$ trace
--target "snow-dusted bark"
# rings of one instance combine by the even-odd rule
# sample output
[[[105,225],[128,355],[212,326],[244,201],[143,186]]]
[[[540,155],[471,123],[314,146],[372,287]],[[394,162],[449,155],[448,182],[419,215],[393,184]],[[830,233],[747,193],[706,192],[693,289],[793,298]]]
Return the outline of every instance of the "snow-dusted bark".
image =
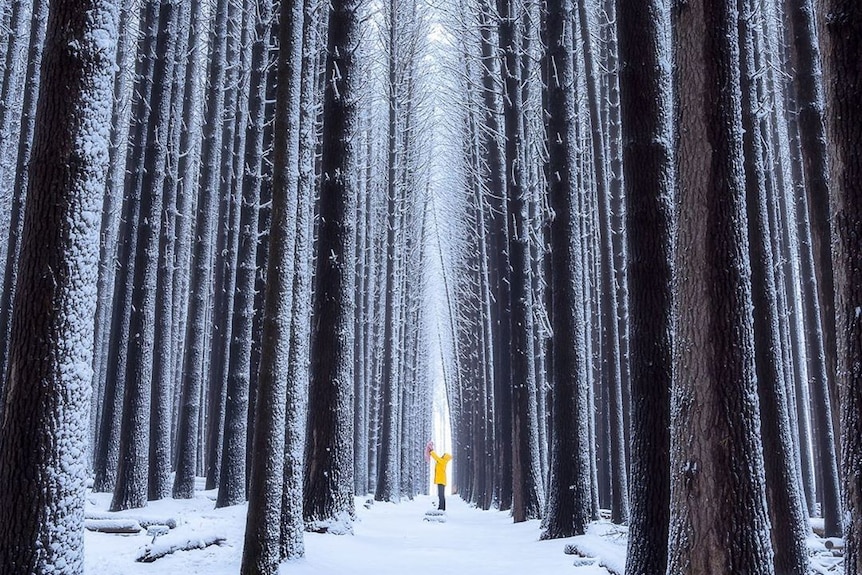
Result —
[[[202,125],[204,114],[204,95],[206,84],[202,68],[206,66],[206,31],[209,21],[204,13],[202,0],[192,0],[186,8],[189,12],[189,24],[185,32],[188,37],[186,44],[188,53],[183,75],[184,83],[181,118],[182,129],[180,136],[177,170],[178,184],[177,194],[175,263],[172,281],[175,298],[171,338],[175,347],[171,355],[172,371],[175,383],[181,381],[184,358],[186,328],[189,296],[190,273],[196,216],[199,168],[201,159]],[[176,400],[172,410],[172,444],[178,417]],[[174,384],[173,397],[178,397],[181,386]],[[177,65],[177,71],[183,66]]]
[[[140,191],[135,195],[135,186],[140,187],[140,181],[135,181],[135,175],[143,172],[146,131],[146,115],[141,113],[141,121],[137,120],[138,111],[132,104],[132,91],[136,81],[131,75],[137,73],[136,59],[132,54],[127,61],[129,78],[119,80],[128,82],[125,103],[131,111],[125,117],[130,120],[129,127],[112,133],[112,143],[121,135],[127,136],[118,145],[129,150],[110,159],[115,162],[122,158],[123,166],[111,166],[112,172],[109,176],[109,185],[119,185],[118,190],[107,189],[109,197],[116,193],[115,201],[122,205],[116,238],[117,247],[115,252],[103,243],[103,254],[107,250],[116,254],[113,291],[111,298],[104,302],[110,309],[110,330],[100,334],[108,349],[102,358],[104,374],[104,396],[94,461],[94,491],[106,492],[114,489],[119,458],[119,449],[127,356],[129,345],[134,270],[137,236],[136,229],[140,214],[140,204],[132,198],[140,198]],[[136,4],[128,9],[138,15],[141,11],[141,6]],[[135,56],[138,51],[136,45],[127,47]],[[103,223],[109,226],[114,222],[103,217]],[[108,298],[108,294],[100,294],[99,305],[103,303],[102,297]],[[137,16],[129,14],[129,18],[139,21]],[[114,201],[106,198],[106,207]],[[137,99],[137,107],[141,107],[141,99]]]
[[[508,273],[509,297],[509,315],[503,320],[509,322],[510,338],[508,345],[511,358],[511,380],[501,384],[511,386],[512,426],[503,433],[511,434],[512,462],[512,509],[514,521],[518,522],[539,517],[543,503],[541,489],[542,481],[539,475],[537,414],[535,403],[536,386],[533,350],[533,316],[530,273],[530,239],[527,201],[524,130],[522,119],[524,110],[520,59],[523,48],[523,32],[520,28],[519,19],[524,6],[516,0],[504,0],[500,5],[502,18],[499,24],[500,47],[503,52],[503,62],[505,155],[508,176],[505,181],[509,263]]]
[[[29,45],[23,99],[21,106],[21,120],[10,212],[8,244],[2,281],[3,288],[0,297],[0,337],[5,343],[0,346],[0,374],[4,374],[0,379],[0,421],[3,415],[5,376],[7,372],[8,346],[13,311],[12,306],[17,283],[18,261],[20,250],[30,158],[35,127],[36,108],[40,84],[39,79],[43,47],[45,39],[48,4],[47,0],[39,0],[33,4],[29,33]]]
[[[674,12],[673,26],[679,96],[677,152],[678,156],[679,230],[676,239],[674,365],[671,401],[671,508],[667,572],[681,575],[716,572],[774,574],[767,508],[762,447],[759,441],[760,413],[755,370],[755,353],[743,162],[743,139],[736,1],[695,1]]]
[[[28,45],[30,34],[30,23],[31,3],[23,0],[13,0],[10,7],[11,11],[7,29],[9,37],[4,54],[0,87],[0,215],[0,238],[7,239],[10,233],[10,209],[13,197],[14,171],[17,163],[18,137],[22,113],[21,102],[19,96],[23,90],[27,65]],[[0,262],[7,259],[8,241],[0,242]],[[4,284],[0,286],[4,292],[11,287]],[[3,341],[3,347],[7,346],[7,341]]]
[[[140,216],[135,232],[137,236],[132,289],[129,348],[127,354],[117,479],[111,505],[112,511],[145,506],[148,496],[151,400],[155,336],[157,288],[162,217],[162,203],[171,107],[175,42],[177,31],[178,4],[170,0],[149,0],[144,9],[144,38],[139,48],[137,93],[140,101],[135,103],[136,119],[146,132],[145,139],[133,142],[137,146],[146,145],[145,150],[135,150],[135,155],[143,155],[143,170],[133,175],[132,200],[139,204]]]
[[[331,2],[323,106],[323,137],[321,151],[320,225],[313,299],[308,434],[306,445],[304,484],[304,518],[311,528],[335,531],[340,528],[351,530],[354,513],[352,452],[353,282],[353,263],[355,255],[353,223],[355,194],[354,183],[347,177],[351,172],[355,151],[353,139],[357,125],[355,95],[360,77],[354,61],[354,50],[360,36],[358,0],[336,0]]]
[[[400,253],[398,242],[401,237],[398,217],[405,212],[405,193],[399,174],[399,165],[404,159],[398,145],[404,142],[399,130],[405,121],[404,114],[401,110],[406,104],[403,100],[403,65],[397,60],[405,54],[399,26],[403,26],[404,16],[399,9],[404,2],[397,0],[389,0],[387,8],[387,81],[388,95],[386,207],[386,266],[385,270],[384,337],[381,390],[381,412],[380,465],[377,476],[375,500],[397,502],[401,497],[400,472],[400,460],[398,448],[398,433],[401,404],[401,391],[399,387],[398,353],[400,348],[397,317],[399,300],[401,295],[399,269],[398,265]]]
[[[845,574],[852,575],[862,574],[862,159],[859,154],[858,144],[862,135],[862,111],[858,105],[862,96],[862,75],[859,68],[859,55],[862,50],[862,4],[846,0],[827,0],[823,5],[825,15],[824,56],[828,110],[831,195],[836,296],[838,367],[837,371],[842,411],[842,462],[844,482],[844,500],[848,514],[844,519],[844,529],[847,546],[845,557]]]
[[[759,67],[755,41],[756,27],[762,22],[753,14],[754,6],[747,0],[738,0],[739,15],[738,34],[740,46],[740,83],[742,99],[742,115],[745,186],[752,292],[756,380],[761,408],[761,439],[763,444],[766,487],[776,573],[804,575],[808,572],[808,554],[805,540],[809,529],[797,480],[787,396],[787,383],[783,359],[779,309],[772,245],[778,240],[771,236],[763,144],[769,136],[762,133],[766,120],[762,84],[755,75]]]
[[[277,83],[273,158],[272,203],[272,225],[270,229],[267,269],[267,288],[263,313],[263,327],[249,491],[248,514],[241,573],[246,574],[275,574],[281,558],[282,521],[281,517],[283,489],[296,489],[296,485],[284,485],[285,426],[296,427],[303,411],[296,408],[304,389],[304,382],[289,381],[291,309],[293,294],[298,174],[299,121],[304,10],[305,2],[282,3],[279,18]],[[302,556],[302,547],[296,550],[296,557]]]
[[[838,428],[837,411],[833,406],[838,394],[835,382],[835,316],[831,237],[829,205],[830,184],[825,125],[825,103],[820,48],[817,37],[814,0],[794,0],[788,2],[788,18],[793,37],[793,60],[795,67],[794,77],[798,111],[798,121],[809,212],[809,223],[819,311],[817,328],[823,347],[823,354],[814,357],[825,362],[825,381],[816,383],[825,385],[828,392],[818,390],[818,396],[824,399],[815,409],[815,414],[826,407],[831,422],[819,422],[820,432],[832,439],[832,430]],[[839,536],[841,532],[841,504],[838,486],[838,472],[831,451],[836,451],[834,447],[821,452],[823,482],[822,491],[825,528],[827,536]]]
[[[553,365],[551,380],[554,403],[551,431],[552,441],[548,497],[542,538],[561,538],[584,533],[590,515],[590,465],[588,431],[590,407],[586,383],[585,323],[579,309],[583,278],[581,254],[582,242],[576,206],[578,191],[575,168],[577,143],[575,125],[577,105],[574,90],[576,83],[571,47],[573,28],[570,24],[574,16],[572,0],[550,0],[548,4],[547,29],[547,50],[548,82],[546,98],[548,121],[548,184],[550,206],[555,215],[551,223],[551,243],[552,343]]]
[[[216,507],[242,504],[246,495],[246,458],[247,436],[246,421],[248,409],[251,366],[251,348],[258,233],[258,214],[264,154],[263,136],[270,29],[273,12],[271,2],[258,3],[255,17],[245,24],[254,37],[250,41],[250,73],[250,89],[248,103],[248,118],[243,156],[244,170],[237,172],[242,190],[241,211],[238,229],[237,264],[230,344],[223,449]],[[251,13],[252,6],[246,1],[246,13]]]
[[[675,185],[672,114],[673,100],[668,30],[670,13],[662,0],[620,2],[617,14],[620,55],[620,93],[623,146],[623,162],[628,255],[631,398],[631,468],[629,534],[626,568],[627,575],[662,574],[666,572],[669,510],[669,409],[672,366],[671,357],[672,252],[673,206]]]
[[[592,48],[591,27],[587,12],[586,0],[579,0],[578,5],[578,19],[583,48],[584,68],[588,98],[593,158],[595,169],[597,223],[600,245],[599,258],[601,325],[602,382],[607,391],[607,403],[610,459],[611,504],[612,520],[617,523],[628,522],[628,492],[623,424],[622,386],[619,349],[619,324],[617,320],[618,301],[614,267],[614,252],[611,223],[611,198],[609,186],[607,154],[603,141],[598,90],[598,77]]]
[[[316,113],[316,105],[320,96],[315,90],[317,69],[314,63],[321,51],[322,45],[318,37],[318,28],[323,4],[310,0],[305,3],[303,31],[301,75],[299,102],[300,108],[297,129],[299,133],[297,202],[294,258],[293,296],[290,331],[290,358],[288,364],[288,415],[285,426],[284,490],[281,505],[281,532],[280,551],[282,559],[298,557],[304,555],[303,481],[307,414],[307,396],[309,372],[310,320],[312,309],[312,234],[314,223],[314,193],[315,181],[313,171],[314,152],[318,143]]]
[[[176,41],[173,55],[174,61],[170,105],[167,151],[163,189],[162,222],[159,241],[159,262],[156,293],[156,309],[154,339],[155,345],[152,374],[148,487],[148,500],[157,500],[169,497],[171,493],[170,475],[171,471],[172,439],[171,430],[176,358],[178,354],[178,344],[174,337],[174,321],[178,320],[177,305],[174,288],[177,226],[178,195],[180,191],[179,172],[182,138],[186,128],[183,124],[189,31],[191,24],[191,11],[188,3],[180,3],[177,7]]]
[[[93,346],[93,326],[98,268],[101,195],[105,183],[117,32],[117,3],[112,1],[85,0],[51,3],[41,74],[42,91],[38,103],[18,283],[11,336],[9,382],[6,391],[6,412],[0,432],[0,562],[0,572],[83,574],[83,515],[86,469],[86,453]]]
[[[255,10],[244,10],[243,2],[230,2],[228,20],[226,61],[230,63],[226,76],[225,99],[225,117],[222,130],[222,145],[225,151],[221,163],[219,182],[220,217],[217,231],[214,290],[211,330],[210,377],[210,407],[207,423],[207,437],[205,461],[206,489],[218,488],[223,450],[223,443],[230,347],[232,336],[232,317],[235,294],[240,212],[242,199],[241,176],[244,164],[245,133],[247,117],[249,85],[246,73],[249,63],[246,47],[250,46],[248,25]]]
[[[93,406],[91,418],[91,439],[93,447],[94,471],[105,467],[107,454],[104,439],[106,409],[113,418],[115,390],[107,386],[108,362],[115,290],[114,280],[118,266],[116,262],[124,204],[123,200],[124,182],[130,123],[134,62],[136,55],[138,19],[132,5],[135,0],[123,0],[120,6],[119,29],[126,31],[119,36],[116,59],[117,71],[114,88],[110,143],[109,148],[109,165],[103,204],[101,231],[101,250],[95,323],[94,374]],[[113,487],[109,485],[99,490],[105,491]]]
[[[192,267],[189,288],[188,324],[182,378],[181,400],[176,445],[176,473],[172,491],[175,498],[191,498],[194,493],[194,479],[198,469],[198,447],[201,412],[201,391],[203,386],[207,340],[207,318],[209,313],[212,266],[211,239],[218,211],[217,202],[219,163],[221,155],[221,126],[224,120],[224,87],[227,63],[225,59],[228,0],[220,0],[215,7],[214,41],[205,122],[205,138],[199,185]]]

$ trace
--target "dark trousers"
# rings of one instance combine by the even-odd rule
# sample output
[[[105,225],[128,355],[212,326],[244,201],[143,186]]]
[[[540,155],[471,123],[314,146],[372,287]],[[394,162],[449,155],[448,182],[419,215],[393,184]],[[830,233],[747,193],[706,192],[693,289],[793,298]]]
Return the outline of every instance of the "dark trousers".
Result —
[[[439,500],[438,507],[439,510],[445,511],[446,507],[445,506],[445,484],[437,484],[438,496]]]

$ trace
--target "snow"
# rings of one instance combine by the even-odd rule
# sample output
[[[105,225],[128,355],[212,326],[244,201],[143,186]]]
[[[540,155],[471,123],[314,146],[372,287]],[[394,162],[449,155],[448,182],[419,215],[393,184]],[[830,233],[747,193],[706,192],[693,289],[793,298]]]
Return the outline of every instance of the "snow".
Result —
[[[363,504],[365,497],[355,499],[356,519],[353,523],[353,534],[304,533],[306,557],[281,564],[279,575],[436,575],[440,572],[506,575],[541,573],[545,575],[605,575],[624,572],[628,528],[604,520],[590,523],[586,535],[562,539],[540,541],[540,522],[536,520],[514,524],[509,512],[483,511],[472,507],[455,495],[447,499],[446,522],[425,521],[426,513],[434,508],[435,497],[422,495],[397,504],[376,502],[366,508]],[[214,509],[215,492],[198,489],[193,499],[153,501],[146,509],[107,514],[111,494],[88,494],[87,516],[133,517],[147,523],[147,518],[175,518],[175,529],[154,539],[144,531],[131,536],[85,531],[85,572],[101,575],[236,575],[239,571],[246,513],[246,505]],[[812,534],[807,542],[814,573],[836,573],[842,558],[825,548],[825,540]],[[201,549],[178,550],[151,563],[135,562],[145,551],[177,548],[191,541],[212,542],[223,538],[224,542]],[[585,557],[564,554],[567,546],[574,546]]]
[[[447,499],[447,523],[423,522],[425,512],[433,508],[434,497],[422,495],[411,501],[404,499],[398,504],[377,502],[366,509],[362,504],[365,498],[356,498],[357,518],[353,524],[353,535],[305,533],[306,557],[282,564],[279,575],[345,574],[356,575],[436,575],[442,568],[449,573],[493,573],[497,575],[532,573],[578,575],[607,575],[608,571],[597,565],[572,566],[576,557],[564,554],[565,545],[574,539],[541,541],[539,520],[514,524],[509,512],[483,511],[471,507],[455,495]],[[246,511],[245,505],[214,509],[215,491],[198,491],[193,499],[149,502],[145,514],[175,517],[178,525],[170,533],[158,538],[155,545],[169,545],[173,542],[219,536],[226,538],[225,544],[189,551],[179,551],[150,563],[138,563],[134,560],[153,539],[144,532],[137,535],[118,535],[94,532],[85,532],[85,572],[103,575],[177,574],[186,575],[234,575],[239,572]],[[89,494],[88,514],[103,514],[110,504],[110,494]],[[605,531],[597,528],[585,537],[598,547]],[[620,547],[618,535],[613,535],[612,549],[624,555],[624,542]],[[609,561],[624,562],[622,555]],[[133,509],[123,516],[135,516]]]

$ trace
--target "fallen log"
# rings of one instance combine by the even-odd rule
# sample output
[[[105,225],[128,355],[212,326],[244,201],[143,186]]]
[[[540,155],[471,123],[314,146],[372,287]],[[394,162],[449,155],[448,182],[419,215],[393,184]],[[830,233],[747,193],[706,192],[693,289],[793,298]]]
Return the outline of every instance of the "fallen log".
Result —
[[[116,534],[138,534],[143,528],[137,520],[129,518],[114,518],[112,519],[85,519],[84,526],[86,530],[97,532]]]
[[[177,528],[177,520],[173,518],[140,516],[136,515],[120,515],[116,513],[87,511],[85,514],[85,520],[136,520],[143,529],[155,525],[166,525],[171,529]]]
[[[152,562],[160,558],[179,551],[184,551],[198,549],[203,549],[212,545],[221,545],[226,542],[226,538],[222,536],[214,535],[199,537],[187,537],[170,541],[161,541],[157,543],[151,543],[144,546],[139,550],[135,560],[138,562]]]

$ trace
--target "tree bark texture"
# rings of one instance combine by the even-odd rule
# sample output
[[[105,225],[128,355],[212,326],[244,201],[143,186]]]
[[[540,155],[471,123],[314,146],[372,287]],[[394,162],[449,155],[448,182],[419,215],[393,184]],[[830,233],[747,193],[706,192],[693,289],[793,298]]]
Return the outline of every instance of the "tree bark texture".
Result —
[[[117,2],[102,0],[69,0],[52,3],[49,11],[29,183],[18,284],[10,343],[9,382],[5,390],[7,410],[0,431],[0,540],[0,573],[83,574],[83,530],[89,403],[99,249],[100,209],[107,168],[117,30]]]

